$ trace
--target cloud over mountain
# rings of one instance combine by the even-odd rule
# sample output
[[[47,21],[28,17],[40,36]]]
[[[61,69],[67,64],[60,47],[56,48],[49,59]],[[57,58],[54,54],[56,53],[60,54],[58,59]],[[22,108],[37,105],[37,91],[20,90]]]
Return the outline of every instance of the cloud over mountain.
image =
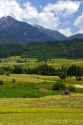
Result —
[[[74,24],[76,26],[80,29],[79,30],[78,32],[83,33],[83,11],[82,13],[76,20]]]
[[[38,24],[44,27],[49,28],[54,30],[58,30],[64,33],[66,33],[67,30],[67,34],[65,35],[70,35],[72,33],[70,27],[68,27],[68,23],[66,26],[66,23],[69,19],[71,24],[71,19],[70,21],[71,16],[78,12],[79,8],[81,4],[81,1],[76,0],[72,1],[74,0],[65,0],[67,1],[63,0],[55,0],[55,3],[50,2],[43,6],[41,4],[40,10],[39,10],[36,5],[35,7],[29,0],[27,2],[23,2],[19,3],[19,0],[0,0],[0,17],[7,16],[8,16],[8,15],[13,17],[17,19],[18,20],[27,22],[31,24]],[[83,16],[83,14],[75,21],[75,26],[79,25],[77,26],[80,28],[81,23],[80,21],[82,17],[81,16]],[[65,24],[65,26],[64,28],[63,23],[64,22]],[[82,29],[79,30],[82,31]],[[65,22],[63,21],[65,20]]]

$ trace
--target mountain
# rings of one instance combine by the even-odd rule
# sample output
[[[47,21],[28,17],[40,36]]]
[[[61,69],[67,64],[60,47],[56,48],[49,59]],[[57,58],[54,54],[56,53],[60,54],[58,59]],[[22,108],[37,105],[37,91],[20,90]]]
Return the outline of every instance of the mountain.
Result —
[[[70,39],[75,39],[80,38],[78,39],[83,39],[83,34],[77,34],[73,35],[67,38]]]
[[[11,42],[17,42],[15,43],[19,42],[25,44],[29,43],[30,42],[43,42],[50,41],[54,41],[54,38],[53,38],[47,34],[38,30],[39,29],[27,23],[15,20],[15,19],[9,16],[5,17],[0,18],[0,43]]]
[[[67,37],[60,33],[60,32],[48,29],[45,28],[38,25],[36,25],[34,26],[40,30],[38,31],[45,33],[53,38],[58,41],[61,40],[65,40],[66,38]]]
[[[16,43],[27,44],[31,42],[45,42],[62,41],[68,39],[83,38],[83,34],[78,34],[68,37],[68,38],[62,34],[60,32],[44,28],[38,25],[34,26],[24,22],[18,21],[15,19],[9,16],[5,17],[0,18],[0,44],[3,43]]]

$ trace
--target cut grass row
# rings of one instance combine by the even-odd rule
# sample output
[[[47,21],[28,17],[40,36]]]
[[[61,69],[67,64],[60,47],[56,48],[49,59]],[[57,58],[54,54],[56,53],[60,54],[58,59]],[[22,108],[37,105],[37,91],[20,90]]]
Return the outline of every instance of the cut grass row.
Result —
[[[0,125],[82,125],[83,123],[83,96],[75,94],[70,97],[64,96],[52,96],[40,98],[35,99],[35,98],[30,99],[26,98],[10,98],[12,99],[6,98],[0,99]]]
[[[68,96],[54,95],[56,96],[49,96],[38,98],[9,98],[11,99],[7,98],[0,98],[0,107],[1,107],[0,109],[6,107],[10,106],[9,107],[10,109],[13,105],[13,107],[18,107],[22,108],[20,107],[35,108],[56,108],[60,107],[65,108],[83,108],[83,95],[73,93],[70,97]]]
[[[21,113],[23,112],[18,113],[18,111],[14,112],[16,111],[11,112],[1,113],[0,116],[0,125],[12,125],[10,124],[15,125],[82,125],[83,123],[83,112],[82,112],[83,110],[81,109],[66,109],[68,108],[64,109],[59,108],[57,109],[50,109],[46,108],[48,109],[24,109],[28,112],[26,113]],[[22,110],[24,110],[23,108]]]

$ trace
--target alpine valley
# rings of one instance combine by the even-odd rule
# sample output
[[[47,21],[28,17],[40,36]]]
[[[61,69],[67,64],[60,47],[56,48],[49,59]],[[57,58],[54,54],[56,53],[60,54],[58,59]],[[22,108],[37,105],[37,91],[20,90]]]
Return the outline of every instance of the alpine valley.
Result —
[[[47,29],[38,25],[32,25],[25,22],[22,22],[17,20],[10,16],[8,16],[0,18],[0,57],[15,56],[19,56],[19,55],[27,57],[48,58],[64,57],[71,58],[82,58],[83,54],[83,34],[76,34],[72,36],[68,37],[67,37],[59,32],[58,31],[50,30],[52,29]]]

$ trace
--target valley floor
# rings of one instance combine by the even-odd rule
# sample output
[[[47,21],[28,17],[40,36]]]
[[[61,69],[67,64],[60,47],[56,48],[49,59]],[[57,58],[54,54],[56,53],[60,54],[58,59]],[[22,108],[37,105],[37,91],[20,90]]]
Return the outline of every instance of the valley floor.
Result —
[[[8,76],[4,74],[5,75],[0,75],[0,81],[2,81],[4,85],[0,85],[0,125],[83,125],[83,87],[82,89],[83,84],[83,80],[79,81],[76,81],[75,77],[67,78],[65,80],[61,80],[58,76],[47,76],[24,74],[11,74]],[[42,60],[41,63],[34,59],[27,59],[26,62],[21,63],[17,63],[17,60],[22,58],[17,57],[13,57],[8,59],[4,59],[2,63],[0,63],[0,67],[5,66],[21,65],[25,67],[27,66],[32,67],[43,64]],[[51,60],[47,60],[47,64],[58,68],[62,66],[66,66],[73,65],[75,64],[79,66],[83,66],[83,59],[76,60],[60,59],[53,59]],[[65,84],[66,86],[71,85],[76,86],[76,92],[72,92],[70,96],[62,96],[61,93],[57,91],[53,91],[53,84],[58,80]]]

